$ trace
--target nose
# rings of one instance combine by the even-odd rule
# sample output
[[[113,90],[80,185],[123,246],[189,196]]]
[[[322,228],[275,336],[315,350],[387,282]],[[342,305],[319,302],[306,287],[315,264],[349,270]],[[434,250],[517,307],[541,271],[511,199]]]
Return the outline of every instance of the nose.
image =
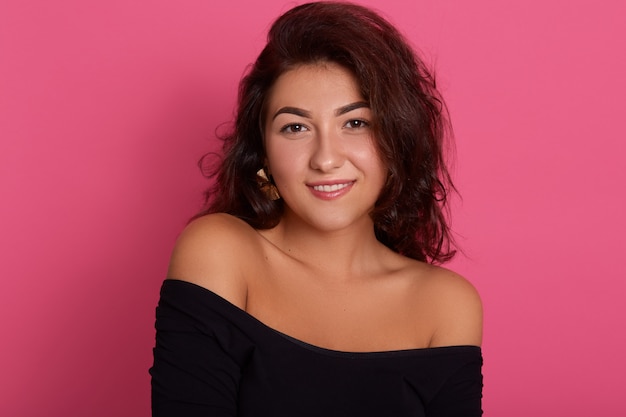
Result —
[[[337,134],[329,129],[325,131],[318,131],[314,142],[313,143],[313,148],[311,154],[310,165],[311,169],[327,172],[342,166],[345,160],[345,155],[341,141]]]

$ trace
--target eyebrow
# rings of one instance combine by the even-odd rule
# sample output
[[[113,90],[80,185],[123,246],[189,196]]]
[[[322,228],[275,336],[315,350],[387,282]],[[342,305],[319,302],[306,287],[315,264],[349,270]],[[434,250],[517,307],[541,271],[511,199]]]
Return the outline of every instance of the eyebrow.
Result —
[[[283,107],[278,110],[274,115],[272,119],[273,120],[279,115],[285,113],[289,114],[293,114],[302,117],[309,118],[311,117],[311,113],[303,109],[301,109],[296,107],[292,107],[286,106],[288,107]]]
[[[309,111],[295,107],[287,106],[279,109],[274,115],[272,119],[273,120],[280,114],[286,113],[291,114],[306,118],[311,118],[311,114]],[[369,103],[362,101],[361,101],[348,104],[339,108],[334,112],[335,116],[339,116],[360,108],[369,108]]]
[[[368,103],[363,101],[361,101],[357,102],[351,103],[341,107],[335,111],[335,116],[339,116],[360,108],[369,108],[369,104]]]

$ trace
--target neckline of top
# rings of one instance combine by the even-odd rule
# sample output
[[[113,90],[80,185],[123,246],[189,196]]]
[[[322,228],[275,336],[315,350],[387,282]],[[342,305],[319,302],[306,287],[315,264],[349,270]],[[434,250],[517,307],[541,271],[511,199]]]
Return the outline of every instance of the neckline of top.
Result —
[[[326,355],[366,359],[367,358],[400,357],[422,355],[445,354],[456,354],[464,352],[473,353],[481,353],[481,347],[473,345],[460,345],[414,348],[379,351],[349,351],[337,350],[323,347],[312,344],[291,336],[271,327],[246,311],[242,309],[216,293],[207,288],[191,282],[168,277],[164,282],[178,283],[199,289],[210,296],[224,306],[247,321],[251,322],[257,327],[279,337],[293,345],[318,353]]]

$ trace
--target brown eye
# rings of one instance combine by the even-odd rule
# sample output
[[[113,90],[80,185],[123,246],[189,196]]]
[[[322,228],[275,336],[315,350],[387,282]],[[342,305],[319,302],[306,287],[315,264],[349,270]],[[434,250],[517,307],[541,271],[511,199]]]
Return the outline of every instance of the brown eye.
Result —
[[[307,129],[304,125],[300,124],[288,124],[281,128],[280,132],[283,133],[299,133],[307,130]]]
[[[345,127],[353,129],[363,128],[369,126],[369,123],[363,120],[357,119],[352,119],[354,120],[350,120],[346,123]]]

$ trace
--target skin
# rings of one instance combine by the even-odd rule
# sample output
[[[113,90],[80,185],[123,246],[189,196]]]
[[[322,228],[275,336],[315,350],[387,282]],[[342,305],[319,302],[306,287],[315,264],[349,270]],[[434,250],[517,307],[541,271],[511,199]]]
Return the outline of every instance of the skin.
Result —
[[[231,215],[217,214],[205,216],[191,223],[180,236],[173,253],[168,274],[169,278],[186,280],[211,290],[272,328],[313,345],[334,350],[358,352],[399,350],[458,345],[480,345],[482,337],[482,309],[480,299],[471,284],[453,272],[404,257],[388,249],[375,239],[374,226],[369,214],[385,181],[387,171],[378,156],[368,122],[372,116],[350,72],[332,62],[297,67],[280,76],[269,93],[265,137],[267,164],[286,206],[285,215],[274,229],[259,231]]]

